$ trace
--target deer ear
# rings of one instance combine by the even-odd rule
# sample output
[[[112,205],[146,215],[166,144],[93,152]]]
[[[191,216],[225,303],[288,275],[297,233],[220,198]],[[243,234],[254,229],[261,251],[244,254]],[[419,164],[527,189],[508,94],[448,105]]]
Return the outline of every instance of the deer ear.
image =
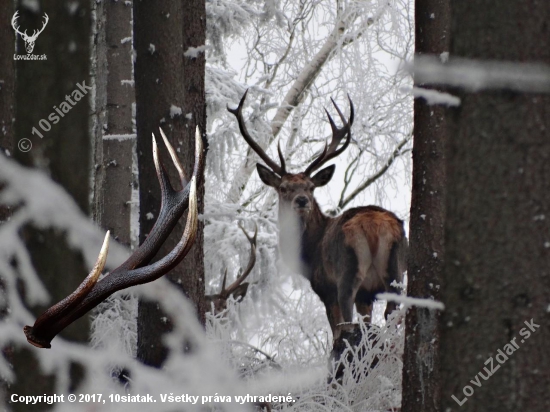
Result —
[[[258,163],[256,166],[257,166],[257,170],[260,178],[266,185],[276,188],[278,188],[281,183],[281,178],[275,173],[266,167]]]
[[[320,187],[325,185],[332,179],[335,169],[335,165],[331,165],[323,169],[316,174],[311,178],[313,183],[315,184],[315,187]]]
[[[248,281],[238,286],[232,294],[231,294],[236,301],[242,301],[244,298],[247,292],[249,285]]]

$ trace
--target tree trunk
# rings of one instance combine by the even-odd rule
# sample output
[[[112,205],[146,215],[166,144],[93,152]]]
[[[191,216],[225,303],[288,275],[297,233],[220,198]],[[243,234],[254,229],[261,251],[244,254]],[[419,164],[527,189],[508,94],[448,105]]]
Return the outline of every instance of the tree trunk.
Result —
[[[136,53],[135,69],[137,138],[137,151],[139,170],[140,204],[140,244],[144,240],[151,229],[160,209],[160,191],[153,163],[151,133],[158,135],[158,127],[162,127],[177,152],[182,154],[181,160],[189,177],[193,166],[194,140],[195,126],[199,125],[204,134],[205,127],[204,52],[199,53],[199,58],[183,57],[189,47],[203,46],[205,33],[205,6],[203,1],[194,0],[186,3],[149,1],[134,2],[134,42]],[[165,315],[160,312],[157,303],[140,301],[138,313],[138,358],[148,365],[160,366],[168,354],[161,341],[163,334],[170,330],[170,323],[165,321]],[[196,242],[183,263],[167,275],[194,303],[200,318],[204,323],[204,268],[202,246],[202,222]],[[163,256],[176,245],[180,238],[185,224],[183,217],[158,254]],[[203,209],[204,179],[200,179],[199,214]],[[173,183],[177,182],[177,175],[170,161],[165,161]],[[157,139],[162,154],[166,153],[161,140]]]
[[[424,100],[416,99],[414,106],[413,176],[410,223],[410,239],[408,273],[408,296],[440,300],[440,289],[442,277],[444,253],[445,193],[445,149],[448,138],[448,124],[443,106],[428,106]],[[440,387],[439,373],[440,313],[436,310],[411,306],[407,313],[403,374],[402,411],[439,411]],[[415,11],[415,46],[417,55],[448,53],[450,44],[450,7],[449,0],[416,0]]]
[[[104,112],[104,118],[97,129],[96,161],[97,167],[94,189],[94,218],[104,228],[110,230],[113,237],[120,243],[130,246],[130,218],[132,185],[133,181],[132,168],[132,160],[135,142],[132,121],[132,105],[135,99],[132,77],[132,7],[122,2],[106,2],[98,28],[104,31],[99,35],[104,36],[105,43],[99,42],[105,50],[98,50],[98,66],[105,63],[106,67],[98,67],[98,89],[103,85],[104,97],[99,97],[100,93],[95,94],[100,98],[96,112]]]
[[[132,213],[138,207],[132,203],[133,188],[137,189],[137,175],[134,170],[136,136],[132,116],[132,106],[135,100],[133,81],[132,38],[132,5],[125,2],[105,2],[93,3],[95,10],[95,34],[97,39],[92,59],[94,77],[96,89],[95,97],[93,137],[94,141],[94,167],[92,211],[93,218],[104,230],[110,230],[112,237],[128,247],[135,246],[138,240],[132,237]],[[125,336],[116,333],[120,328],[100,314],[109,310],[118,299],[131,300],[133,295],[126,291],[109,297],[94,310],[97,315],[92,326],[95,331],[95,325],[108,323],[107,328],[113,328],[113,333],[97,333],[93,342],[101,346],[108,346],[111,342],[118,344]],[[124,330],[135,330],[135,320],[133,312],[117,317],[116,322],[126,322],[128,326]],[[99,336],[105,337],[100,341]]]
[[[13,56],[15,45],[15,41],[14,32],[10,25],[3,23],[0,27],[0,38],[3,40],[0,44],[0,149],[3,155],[9,156],[13,156],[14,148],[14,140],[13,121],[15,113],[15,63]],[[0,2],[0,21],[5,22],[10,21],[14,13],[13,1]],[[0,276],[0,311],[0,321],[4,317],[9,309],[5,304],[5,285]],[[0,376],[0,407],[7,403],[7,383]],[[0,205],[0,226],[10,218],[12,210],[9,206]],[[12,350],[8,346],[1,349],[1,356],[6,356],[9,360]]]
[[[49,22],[37,39],[33,52],[37,55],[46,54],[47,60],[31,61],[19,60],[15,63],[17,72],[15,130],[17,141],[26,138],[32,143],[32,148],[26,153],[16,149],[15,157],[24,164],[41,168],[68,191],[86,214],[89,209],[90,143],[88,130],[90,111],[89,99],[91,92],[85,88],[90,86],[89,72],[90,52],[90,5],[85,2],[78,4],[76,10],[67,8],[63,1],[42,9],[35,13],[18,4],[20,28],[29,32],[42,27],[45,13],[49,16]],[[87,274],[81,254],[72,251],[68,246],[63,235],[52,230],[45,231],[27,227],[22,235],[32,256],[33,264],[49,292],[53,301],[59,301],[73,291]],[[17,381],[9,387],[10,392],[21,395],[52,394],[55,386],[55,377],[41,375],[32,352],[27,348],[14,351],[13,360]],[[87,317],[65,330],[61,335],[66,339],[84,341],[88,338],[89,326]],[[82,367],[73,364],[72,390],[76,389],[83,376]],[[22,39],[18,36],[18,54],[27,54]],[[10,405],[13,411],[29,409],[23,404],[17,403]],[[78,90],[82,97],[78,101],[72,92]],[[32,308],[36,315],[40,314],[45,308]],[[52,407],[44,405],[35,409],[42,410]],[[33,127],[42,134],[41,139],[36,132],[32,133]],[[63,112],[63,117],[57,113],[56,107]]]
[[[443,314],[441,345],[442,410],[479,411],[550,411],[550,352],[548,348],[550,337],[549,295],[550,291],[550,95],[501,90],[468,94],[459,93],[463,104],[449,115],[452,122],[447,157],[448,189],[445,233],[446,257],[442,295],[446,308]],[[501,60],[550,64],[550,2],[503,1],[498,5],[482,0],[453,3],[453,23],[451,56],[490,60]],[[477,374],[490,375],[488,381]]]
[[[13,122],[15,111],[14,92],[15,94],[15,62],[13,57],[15,42],[15,35],[11,26],[5,23],[0,26],[0,37],[2,40],[0,47],[0,147],[7,155],[12,156],[14,151],[13,126]],[[13,2],[7,1],[0,4],[0,17],[1,21],[6,22],[10,21],[14,13]],[[0,223],[4,220],[4,212],[0,211]]]

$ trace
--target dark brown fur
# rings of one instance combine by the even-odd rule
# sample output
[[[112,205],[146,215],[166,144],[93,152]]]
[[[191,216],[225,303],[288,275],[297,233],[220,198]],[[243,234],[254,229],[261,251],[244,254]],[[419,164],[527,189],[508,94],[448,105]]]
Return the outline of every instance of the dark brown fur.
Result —
[[[352,209],[335,218],[331,218],[322,214],[313,196],[314,189],[327,184],[331,179],[335,168],[334,164],[312,174],[324,164],[340,155],[351,142],[351,129],[354,119],[354,106],[348,94],[350,112],[347,120],[335,101],[331,100],[342,122],[342,127],[338,127],[328,112],[327,114],[332,131],[331,141],[325,145],[323,152],[310,163],[302,173],[288,174],[280,145],[278,149],[280,164],[275,163],[254,140],[247,130],[242,111],[247,93],[246,91],[236,109],[227,109],[236,116],[241,134],[250,147],[258,154],[268,167],[257,164],[258,173],[264,183],[275,188],[279,197],[279,247],[285,263],[308,278],[313,289],[325,305],[334,339],[339,337],[341,330],[337,325],[344,322],[351,323],[354,303],[362,316],[371,316],[373,300],[378,292],[395,291],[391,284],[394,280],[400,282],[406,267],[407,240],[404,233],[403,224],[393,213],[376,206],[369,206]],[[386,308],[386,315],[396,307],[391,301]]]
[[[327,183],[332,176],[334,165],[322,170],[311,178],[303,174],[288,174],[280,178],[259,164],[258,170],[263,181],[277,190],[279,196],[280,248],[284,261],[293,260],[292,247],[286,247],[292,229],[280,223],[289,220],[289,216],[293,215],[299,228],[299,271],[310,280],[312,288],[325,305],[329,322],[335,338],[341,334],[337,324],[352,321],[354,303],[362,316],[371,316],[372,304],[377,293],[388,291],[397,292],[390,284],[394,281],[401,282],[406,265],[405,255],[407,244],[402,221],[395,214],[380,207],[372,206],[353,208],[334,218],[326,216],[321,212],[313,194],[314,189]],[[396,307],[391,302],[386,309],[386,316]]]

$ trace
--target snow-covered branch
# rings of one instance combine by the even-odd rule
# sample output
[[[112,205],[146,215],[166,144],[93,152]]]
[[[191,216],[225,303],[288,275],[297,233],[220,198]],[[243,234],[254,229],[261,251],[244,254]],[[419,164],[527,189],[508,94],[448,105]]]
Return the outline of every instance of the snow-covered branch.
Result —
[[[414,75],[416,84],[444,85],[463,88],[469,91],[476,91],[492,89],[501,89],[512,90],[521,92],[550,93],[550,66],[539,63],[523,63],[500,61],[483,61],[451,57],[448,62],[443,63],[440,58],[433,56],[416,56],[414,62],[406,66]]]

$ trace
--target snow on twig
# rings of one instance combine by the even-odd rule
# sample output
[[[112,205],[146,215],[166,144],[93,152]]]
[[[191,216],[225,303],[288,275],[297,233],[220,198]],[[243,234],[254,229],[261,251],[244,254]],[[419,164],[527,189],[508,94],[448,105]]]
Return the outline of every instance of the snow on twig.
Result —
[[[406,306],[411,306],[422,307],[432,309],[444,310],[445,308],[444,304],[441,302],[429,299],[416,298],[389,293],[381,293],[376,295],[377,299],[381,299],[398,303],[402,303]]]
[[[407,63],[407,69],[414,74],[416,84],[434,84],[460,87],[473,92],[482,90],[499,89],[513,90],[521,92],[550,93],[550,66],[537,63],[523,63],[504,61],[487,61],[457,58],[451,57],[447,63],[442,63],[439,57],[433,56],[415,56],[414,63]]]

